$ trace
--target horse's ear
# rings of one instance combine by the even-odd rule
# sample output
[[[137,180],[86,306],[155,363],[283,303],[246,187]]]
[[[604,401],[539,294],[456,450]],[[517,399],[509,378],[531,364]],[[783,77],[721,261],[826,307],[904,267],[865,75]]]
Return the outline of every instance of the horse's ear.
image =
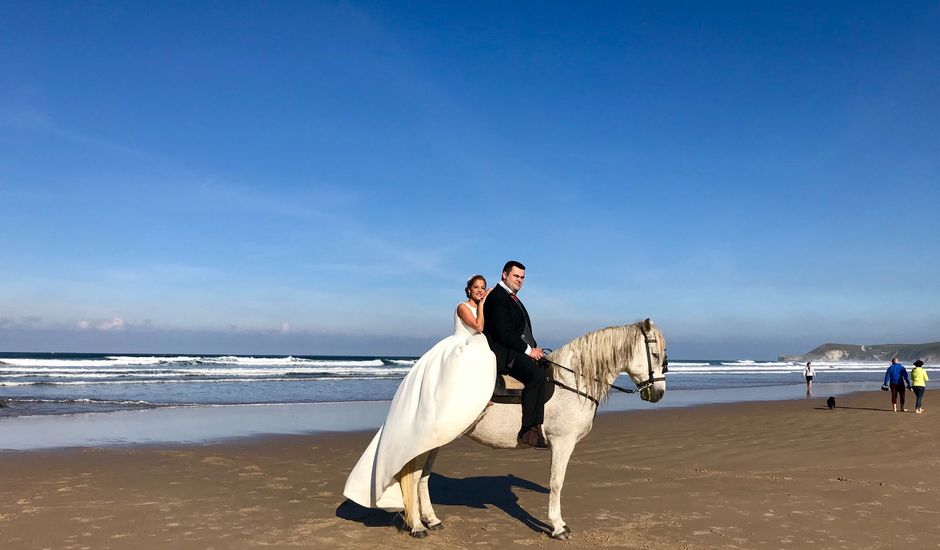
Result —
[[[646,331],[650,331],[652,328],[652,324],[650,319],[646,318],[643,322],[643,326]]]

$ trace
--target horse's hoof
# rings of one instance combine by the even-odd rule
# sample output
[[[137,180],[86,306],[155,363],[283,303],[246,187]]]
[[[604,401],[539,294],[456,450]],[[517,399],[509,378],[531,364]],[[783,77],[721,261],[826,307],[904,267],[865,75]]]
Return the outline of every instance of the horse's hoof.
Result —
[[[408,534],[413,538],[417,539],[421,539],[425,538],[429,536],[429,534],[427,530],[422,530],[418,531],[408,531]]]
[[[427,529],[431,531],[437,531],[442,530],[444,529],[444,525],[442,521],[438,521],[437,523],[431,524],[426,524]]]
[[[556,534],[554,533],[550,534],[550,537],[555,540],[569,540],[572,536],[572,532],[570,528],[566,525],[561,532]]]

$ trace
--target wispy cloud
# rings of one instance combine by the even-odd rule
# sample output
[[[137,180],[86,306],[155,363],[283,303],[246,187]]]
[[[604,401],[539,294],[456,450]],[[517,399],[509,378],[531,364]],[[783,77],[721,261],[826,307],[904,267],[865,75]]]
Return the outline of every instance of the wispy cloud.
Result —
[[[454,251],[447,245],[440,245],[436,248],[428,248],[415,244],[407,231],[399,231],[396,240],[388,237],[389,229],[364,216],[365,206],[370,199],[367,195],[344,186],[315,183],[298,191],[267,191],[263,185],[235,184],[213,179],[199,183],[197,189],[202,199],[219,209],[242,212],[254,218],[281,218],[285,227],[301,227],[317,233],[312,236],[313,242],[328,235],[331,240],[347,243],[345,247],[334,247],[357,252],[355,257],[329,257],[308,264],[315,269],[331,266],[368,272],[383,271],[417,273],[451,279],[460,275],[445,266],[445,261]],[[269,248],[258,252],[271,257],[279,252],[284,257],[296,257],[301,243],[285,243],[279,247]]]
[[[30,316],[22,317],[0,316],[0,329],[32,329],[43,326],[43,319],[40,317]]]
[[[0,126],[13,130],[38,134],[82,145],[89,146],[111,153],[119,154],[123,156],[151,160],[159,160],[155,156],[131,147],[88,134],[68,129],[59,124],[51,114],[30,106],[6,104],[0,103]]]
[[[54,122],[49,114],[38,110],[26,107],[13,108],[13,106],[0,104],[0,127],[4,127],[10,129],[41,133],[58,137],[67,137],[69,133],[65,131]]]

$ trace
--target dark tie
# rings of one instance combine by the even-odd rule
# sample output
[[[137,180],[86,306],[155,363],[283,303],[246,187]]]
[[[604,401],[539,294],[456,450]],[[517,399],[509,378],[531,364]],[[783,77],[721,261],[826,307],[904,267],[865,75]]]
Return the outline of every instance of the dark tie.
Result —
[[[519,299],[515,293],[510,293],[510,295],[513,301],[517,301],[517,303]]]

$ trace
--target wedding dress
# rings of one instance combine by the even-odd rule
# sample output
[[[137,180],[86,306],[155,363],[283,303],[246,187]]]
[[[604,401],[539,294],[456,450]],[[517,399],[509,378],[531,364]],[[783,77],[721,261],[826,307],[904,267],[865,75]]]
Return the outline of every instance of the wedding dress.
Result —
[[[455,313],[455,333],[436,344],[420,358],[402,381],[391,403],[388,416],[348,477],[344,491],[346,497],[363,506],[394,511],[403,510],[401,487],[395,477],[405,464],[418,455],[449,443],[468,430],[487,405],[494,388],[496,372],[496,358],[490,349],[485,336],[469,328]],[[470,308],[475,317],[477,310]]]

